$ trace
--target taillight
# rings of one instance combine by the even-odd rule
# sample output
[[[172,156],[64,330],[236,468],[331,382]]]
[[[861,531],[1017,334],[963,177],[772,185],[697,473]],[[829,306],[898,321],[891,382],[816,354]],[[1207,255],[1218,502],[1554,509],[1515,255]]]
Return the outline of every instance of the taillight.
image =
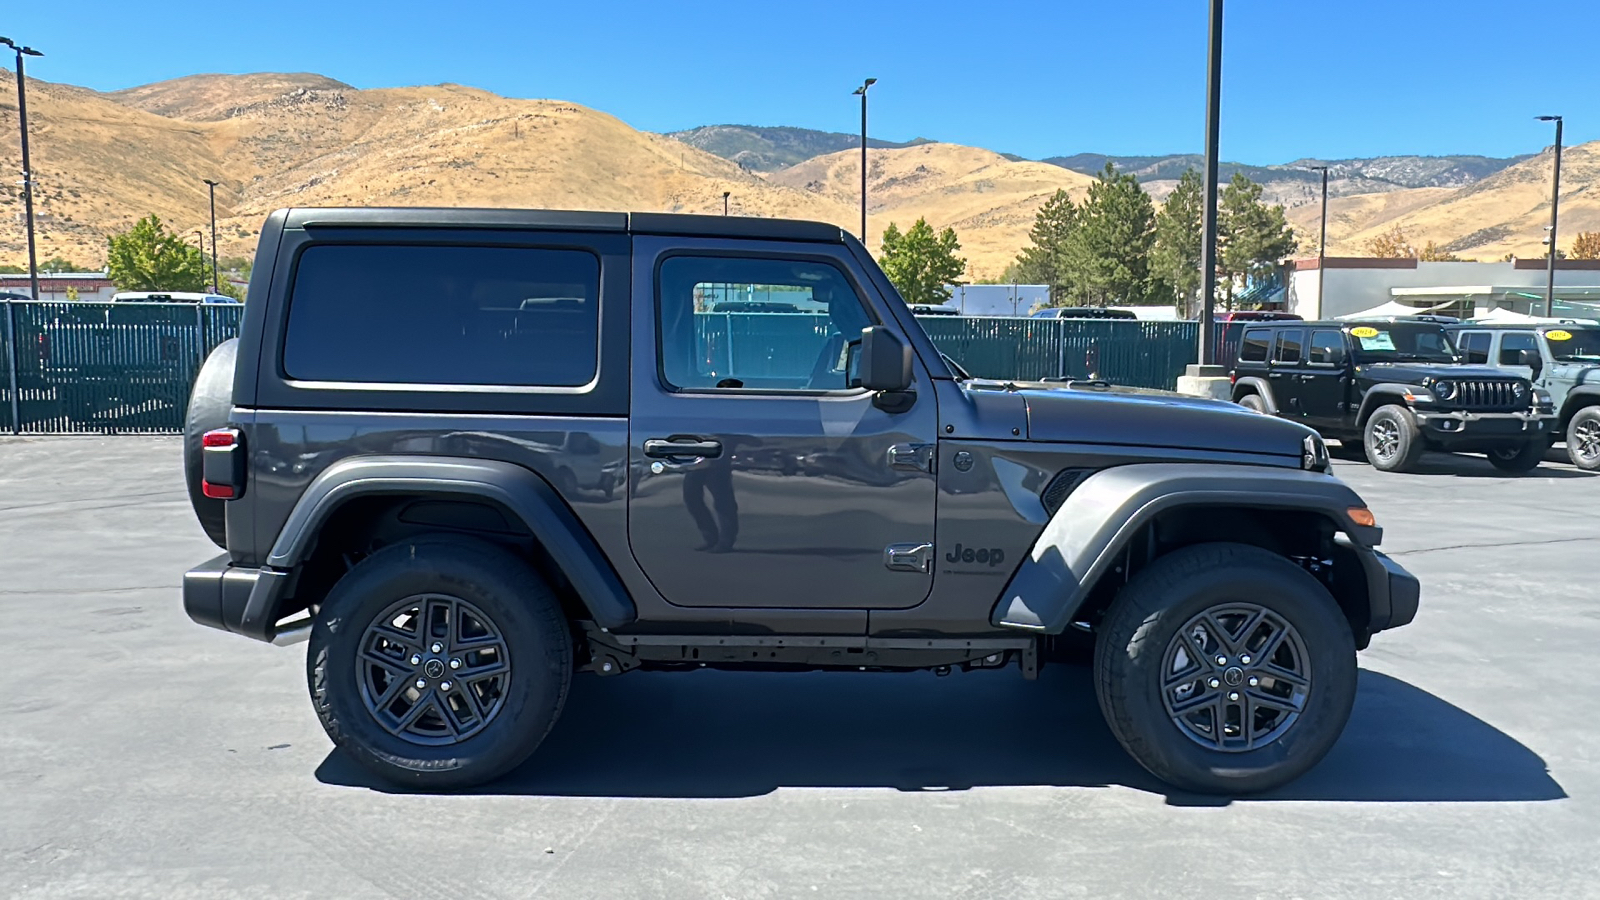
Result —
[[[50,361],[51,349],[49,335],[40,333],[37,342],[39,359],[41,363],[47,363]]]
[[[235,499],[243,494],[245,482],[245,459],[241,433],[232,427],[210,430],[202,435],[202,472],[201,489],[204,497],[226,500]]]

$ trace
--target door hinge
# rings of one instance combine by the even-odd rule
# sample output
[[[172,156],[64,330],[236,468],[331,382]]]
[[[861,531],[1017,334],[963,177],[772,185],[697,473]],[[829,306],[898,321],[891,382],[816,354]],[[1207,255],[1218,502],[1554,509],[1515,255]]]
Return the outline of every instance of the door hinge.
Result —
[[[884,554],[884,564],[889,570],[926,573],[930,572],[934,548],[931,542],[893,544],[886,547]]]
[[[932,443],[903,443],[893,445],[888,448],[888,461],[891,468],[902,469],[933,473],[936,445]]]

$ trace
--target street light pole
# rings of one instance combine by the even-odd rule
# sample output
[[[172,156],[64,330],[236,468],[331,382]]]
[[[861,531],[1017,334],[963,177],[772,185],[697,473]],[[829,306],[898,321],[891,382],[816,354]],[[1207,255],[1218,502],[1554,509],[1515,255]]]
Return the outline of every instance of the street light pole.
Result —
[[[1318,289],[1318,303],[1319,315],[1325,305],[1324,294],[1326,262],[1326,228],[1327,218],[1329,166],[1310,166],[1311,171],[1321,171],[1321,223],[1319,245]]]
[[[1549,243],[1545,316],[1554,316],[1553,306],[1557,259],[1557,233],[1562,142],[1563,120],[1561,116],[1537,116],[1540,121],[1555,121],[1554,170],[1552,185],[1552,204]]]
[[[41,300],[36,261],[35,226],[32,189],[33,183],[29,147],[26,104],[24,56],[43,56],[42,52],[26,46],[20,46],[8,38],[0,37],[0,42],[12,48],[16,54],[15,72],[17,81],[23,185],[31,294],[34,300]]]
[[[874,78],[866,78],[863,84],[852,93],[861,96],[861,239],[864,244],[867,240],[867,171],[868,163],[867,152],[868,148],[867,125],[867,91],[878,80]]]
[[[1219,128],[1222,50],[1223,0],[1211,0],[1210,13],[1207,97],[1205,197],[1203,211],[1202,272],[1202,307],[1199,325],[1199,361],[1202,366],[1215,365],[1215,313]]]
[[[210,211],[212,242],[212,257],[213,293],[220,293],[220,277],[218,272],[215,199],[215,188],[220,182],[205,178],[204,182],[208,186],[210,194]]]

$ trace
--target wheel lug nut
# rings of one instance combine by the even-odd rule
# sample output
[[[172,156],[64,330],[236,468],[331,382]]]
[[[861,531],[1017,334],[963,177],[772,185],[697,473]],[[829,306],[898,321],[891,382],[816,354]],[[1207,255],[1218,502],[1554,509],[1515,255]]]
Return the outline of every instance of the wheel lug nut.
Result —
[[[415,654],[415,653],[411,656],[409,661],[411,665],[420,665],[422,661],[422,658],[420,654]]]
[[[1215,658],[1218,665],[1227,665],[1227,657],[1219,655]]]
[[[427,688],[427,683],[425,679],[420,678],[415,681],[414,685],[416,689],[423,690]]]
[[[1259,685],[1259,678],[1253,676],[1248,679],[1249,686],[1254,687]]]
[[[442,652],[443,648],[442,643],[438,642],[433,642],[430,648],[431,652],[436,654]]]
[[[1211,678],[1208,682],[1209,687],[1215,689],[1220,687],[1220,680],[1216,678]]]
[[[1244,665],[1249,665],[1251,662],[1251,657],[1247,655],[1240,657],[1240,663]]]
[[[453,688],[452,682],[448,681],[443,681],[440,686],[441,690],[448,692]]]
[[[463,662],[458,658],[452,658],[449,663],[449,667],[453,670],[461,668]]]
[[[1228,695],[1228,699],[1231,701],[1238,701],[1240,697],[1239,692],[1230,692]]]

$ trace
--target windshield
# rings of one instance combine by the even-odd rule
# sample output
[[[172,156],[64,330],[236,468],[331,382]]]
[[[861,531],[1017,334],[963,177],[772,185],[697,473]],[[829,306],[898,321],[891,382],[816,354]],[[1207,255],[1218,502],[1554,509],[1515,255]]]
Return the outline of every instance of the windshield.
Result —
[[[1457,350],[1440,324],[1407,322],[1402,323],[1377,323],[1353,326],[1349,331],[1355,359],[1360,362],[1427,361],[1438,362],[1457,362]]]
[[[1559,361],[1583,361],[1600,362],[1600,328],[1590,327],[1551,328],[1544,333],[1552,358]]]

